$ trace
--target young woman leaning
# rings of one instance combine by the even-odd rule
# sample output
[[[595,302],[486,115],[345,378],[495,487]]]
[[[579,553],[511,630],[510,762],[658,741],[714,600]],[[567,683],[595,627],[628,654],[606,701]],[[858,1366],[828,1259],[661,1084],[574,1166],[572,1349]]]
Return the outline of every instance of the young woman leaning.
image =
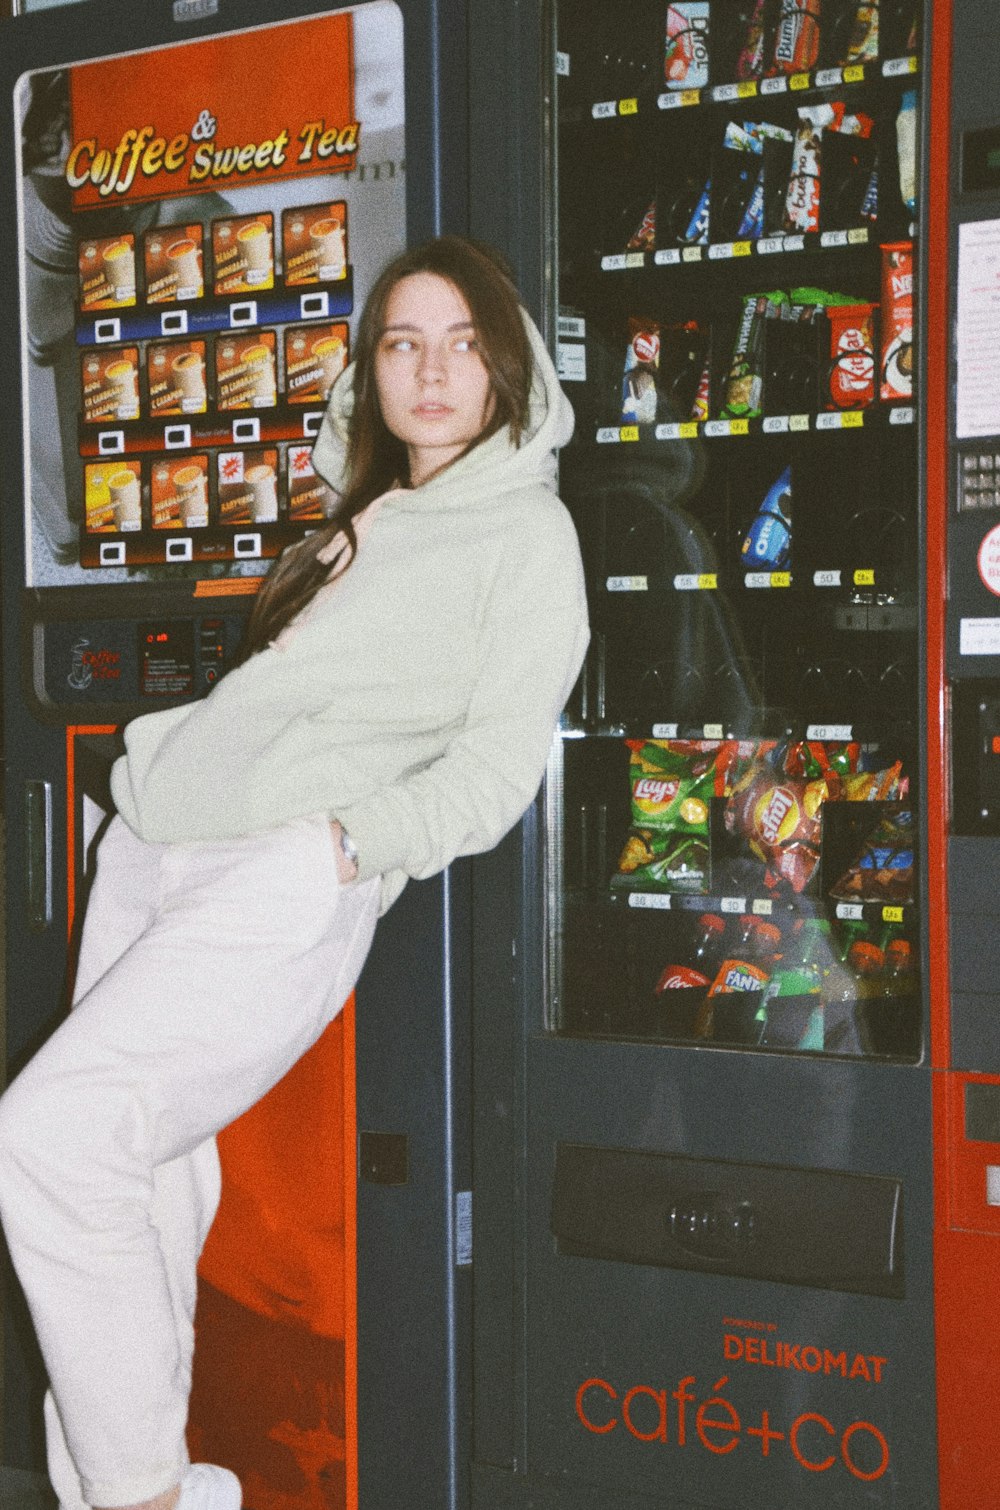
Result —
[[[64,1510],[104,1507],[180,1510],[238,1510],[240,1483],[227,1469],[188,1462],[185,1434],[192,1362],[196,1264],[219,1198],[215,1134],[259,1099],[321,1035],[356,983],[377,921],[406,883],[496,844],[535,797],[558,716],[580,669],[588,637],[578,540],[554,489],[555,450],[569,438],[573,418],[543,345],[494,255],[462,238],[444,237],[397,257],[376,282],[359,323],[355,361],[335,384],[313,461],[341,497],[334,519],[279,560],[255,603],[244,658],[203,701],[142,716],[130,724],[111,781],[117,812],[102,841],[83,936],[74,1010],[0,1100],[0,1214],[50,1375],[46,1413],[50,1474]]]

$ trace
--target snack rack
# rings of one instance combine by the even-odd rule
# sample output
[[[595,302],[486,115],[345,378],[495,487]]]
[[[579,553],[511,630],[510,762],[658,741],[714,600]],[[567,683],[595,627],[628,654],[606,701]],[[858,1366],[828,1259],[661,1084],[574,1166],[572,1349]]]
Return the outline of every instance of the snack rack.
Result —
[[[921,699],[919,686],[920,496],[913,386],[913,266],[919,254],[916,136],[920,75],[916,5],[795,7],[691,4],[668,7],[666,46],[659,6],[625,39],[607,7],[603,26],[564,6],[560,34],[560,360],[579,423],[562,478],[584,542],[595,637],[585,679],[564,731],[551,790],[550,1008],[561,1031],[718,1047],[916,1059],[921,1051],[919,836]],[[795,23],[790,53],[783,39],[786,11]]]

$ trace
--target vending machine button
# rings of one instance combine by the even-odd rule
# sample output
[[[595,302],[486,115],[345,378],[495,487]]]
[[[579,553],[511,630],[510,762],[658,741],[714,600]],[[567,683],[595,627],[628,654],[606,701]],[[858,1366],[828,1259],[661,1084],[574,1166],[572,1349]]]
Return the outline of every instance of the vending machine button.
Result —
[[[188,311],[182,308],[161,314],[161,335],[175,335],[186,334],[188,330]]]
[[[319,291],[302,295],[300,299],[300,315],[301,319],[324,318],[329,314],[329,294],[325,291]]]
[[[241,327],[257,325],[257,300],[248,300],[231,304],[229,308],[229,315],[230,327]]]

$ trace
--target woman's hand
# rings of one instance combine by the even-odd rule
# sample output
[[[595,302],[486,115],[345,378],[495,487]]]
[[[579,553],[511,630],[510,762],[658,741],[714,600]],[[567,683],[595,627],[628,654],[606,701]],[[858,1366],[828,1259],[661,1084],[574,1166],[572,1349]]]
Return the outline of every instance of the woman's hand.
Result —
[[[334,842],[337,873],[340,882],[346,884],[357,879],[358,869],[356,861],[349,859],[344,852],[342,844],[343,830],[342,826],[338,820],[332,819],[330,825],[333,843]]]

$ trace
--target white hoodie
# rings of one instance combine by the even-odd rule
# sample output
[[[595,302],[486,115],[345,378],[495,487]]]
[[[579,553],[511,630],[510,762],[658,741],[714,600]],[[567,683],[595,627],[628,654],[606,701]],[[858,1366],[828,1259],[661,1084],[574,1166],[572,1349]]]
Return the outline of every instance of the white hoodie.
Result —
[[[538,790],[556,723],[582,664],[588,638],[582,569],[575,529],[554,490],[555,450],[572,434],[572,413],[537,330],[528,322],[535,364],[529,429],[519,449],[502,430],[420,487],[386,494],[347,574],[310,604],[289,634],[228,674],[203,701],[138,717],[125,730],[126,754],[113,766],[112,790],[120,815],[135,832],[149,841],[186,842],[246,835],[312,813],[338,818],[357,846],[359,879],[383,876],[383,911],[411,878],[430,877],[457,856],[490,849],[516,823]],[[354,401],[352,366],[337,381],[314,453],[315,468],[336,488],[342,481],[347,419]]]

